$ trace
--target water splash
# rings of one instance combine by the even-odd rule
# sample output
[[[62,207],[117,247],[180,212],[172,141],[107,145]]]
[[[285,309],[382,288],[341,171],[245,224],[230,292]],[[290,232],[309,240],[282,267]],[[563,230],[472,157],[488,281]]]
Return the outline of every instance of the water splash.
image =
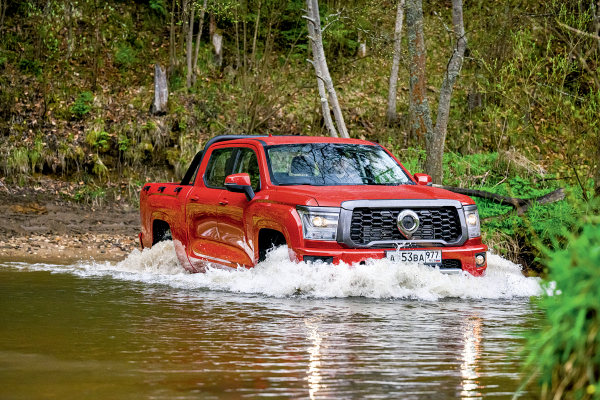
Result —
[[[298,263],[290,262],[287,248],[279,248],[270,252],[264,262],[249,270],[241,268],[233,272],[214,268],[203,274],[189,274],[178,264],[172,242],[161,242],[151,249],[135,250],[123,261],[116,263],[81,262],[72,266],[50,266],[45,264],[27,265],[13,265],[21,268],[50,269],[55,272],[70,272],[82,276],[109,275],[118,279],[164,284],[177,288],[213,290],[242,293],[250,293],[276,297],[296,296],[318,298],[338,298],[359,296],[370,298],[407,298],[433,301],[445,298],[496,299],[537,296],[542,294],[539,278],[528,278],[522,275],[520,266],[488,252],[488,267],[484,277],[474,277],[469,274],[449,275],[423,265],[395,263],[386,259],[371,260],[364,265],[334,265]]]

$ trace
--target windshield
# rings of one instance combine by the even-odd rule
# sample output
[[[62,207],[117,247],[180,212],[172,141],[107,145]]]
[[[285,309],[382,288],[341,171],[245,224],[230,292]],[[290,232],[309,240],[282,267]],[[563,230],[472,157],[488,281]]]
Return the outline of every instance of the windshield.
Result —
[[[310,143],[308,144],[297,144],[266,146],[267,155],[271,168],[271,179],[275,184],[284,185],[307,185],[324,186],[347,185],[381,185],[392,186],[406,184],[414,184],[396,161],[386,152],[380,146],[327,143]]]

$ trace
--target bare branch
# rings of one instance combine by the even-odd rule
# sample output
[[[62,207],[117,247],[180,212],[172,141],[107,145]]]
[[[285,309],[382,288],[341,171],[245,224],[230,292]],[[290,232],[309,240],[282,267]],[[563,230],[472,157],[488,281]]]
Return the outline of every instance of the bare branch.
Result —
[[[335,22],[339,21],[339,18],[336,18],[336,19],[327,24],[322,30],[321,28],[321,33],[325,32],[325,31],[329,26]]]
[[[316,25],[316,23],[314,19],[305,15],[303,15],[302,18],[306,19],[306,20],[311,22],[315,27]]]
[[[550,86],[544,84],[538,83],[536,83],[537,85],[546,87],[555,91],[561,94],[571,97],[575,98],[581,101],[583,101],[586,99],[567,93]]]
[[[557,21],[557,24],[580,35],[581,35],[595,39],[600,40],[600,36],[586,32],[580,30],[569,26],[563,23]]]

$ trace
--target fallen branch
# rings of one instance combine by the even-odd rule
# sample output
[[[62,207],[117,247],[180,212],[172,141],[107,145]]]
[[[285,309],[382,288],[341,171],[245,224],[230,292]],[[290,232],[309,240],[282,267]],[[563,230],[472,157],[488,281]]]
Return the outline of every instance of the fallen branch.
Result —
[[[456,193],[488,199],[500,204],[512,206],[517,210],[518,215],[524,214],[530,206],[536,203],[541,204],[549,204],[565,199],[565,193],[563,188],[558,189],[546,195],[531,199],[525,199],[503,196],[485,191],[470,189],[438,185],[432,185],[435,187],[444,189]]]

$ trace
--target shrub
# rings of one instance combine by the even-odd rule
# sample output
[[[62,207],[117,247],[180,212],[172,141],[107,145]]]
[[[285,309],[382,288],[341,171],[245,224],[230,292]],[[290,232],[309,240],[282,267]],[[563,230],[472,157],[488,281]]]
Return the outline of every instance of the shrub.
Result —
[[[107,132],[103,131],[97,132],[99,131],[90,131],[86,137],[86,141],[92,148],[97,150],[100,152],[105,152],[109,150],[110,146],[109,139],[110,141],[110,136]]]
[[[164,1],[162,0],[150,0],[149,3],[150,8],[159,15],[164,16],[167,14],[166,5]]]
[[[69,109],[72,114],[78,119],[82,118],[92,110],[92,106],[91,104],[94,98],[92,92],[82,92],[75,101],[73,105]]]
[[[572,237],[567,247],[550,253],[548,265],[549,269],[546,287],[549,294],[538,301],[545,311],[546,319],[545,324],[541,330],[532,334],[528,339],[527,346],[528,356],[525,364],[530,377],[539,374],[539,381],[542,387],[542,398],[587,399],[600,399],[600,386],[597,382],[600,378],[600,226],[597,221],[585,224],[577,237]]]
[[[18,66],[21,71],[25,73],[29,73],[34,75],[39,77],[42,73],[42,64],[38,61],[33,61],[26,59],[24,59],[19,62]]]
[[[123,68],[129,68],[134,65],[137,61],[136,52],[128,42],[121,42],[117,45],[117,49],[115,55],[115,63],[118,67]]]

